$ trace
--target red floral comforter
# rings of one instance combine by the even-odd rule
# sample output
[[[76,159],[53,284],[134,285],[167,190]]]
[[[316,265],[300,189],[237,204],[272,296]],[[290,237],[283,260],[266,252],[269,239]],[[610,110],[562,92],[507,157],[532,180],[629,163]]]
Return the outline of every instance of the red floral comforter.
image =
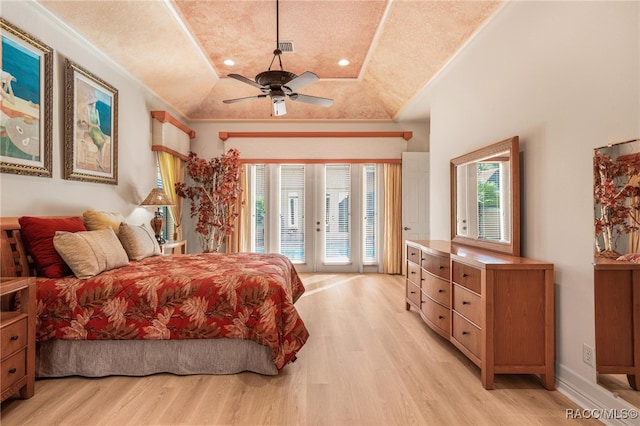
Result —
[[[72,277],[57,279],[37,278],[38,321],[37,339],[41,341],[52,339],[83,340],[102,339],[180,339],[225,338],[250,339],[271,348],[276,367],[281,370],[302,347],[308,337],[308,332],[293,304],[305,290],[291,262],[284,255],[244,253],[230,254],[209,253],[152,257],[132,262],[127,266],[104,272],[90,279],[82,280]]]

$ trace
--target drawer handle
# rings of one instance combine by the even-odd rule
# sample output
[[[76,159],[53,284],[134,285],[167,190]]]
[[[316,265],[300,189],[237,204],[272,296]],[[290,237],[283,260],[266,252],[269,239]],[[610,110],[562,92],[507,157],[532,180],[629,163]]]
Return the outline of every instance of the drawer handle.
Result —
[[[438,319],[444,319],[444,316],[440,315],[439,314]]]
[[[410,291],[411,294],[415,294],[417,292],[415,291]]]
[[[425,281],[426,279],[425,278],[421,278],[421,281]]]
[[[468,277],[468,274],[467,273],[463,273],[462,277],[464,278]]]
[[[9,371],[10,374],[15,374],[17,370],[16,368],[11,368]]]
[[[11,336],[10,340],[12,341],[16,341],[20,338],[19,337],[18,335],[15,335]]]
[[[411,252],[410,254],[411,256],[415,256],[417,254],[415,252]]]
[[[462,301],[462,304],[465,305],[469,305],[472,304],[468,301]]]
[[[440,290],[439,288],[438,293],[442,293],[446,290],[441,289]]]
[[[425,258],[421,258],[421,261],[425,261],[427,259]]]
[[[470,333],[466,331],[462,331],[462,335],[469,335]]]
[[[412,276],[413,274],[417,274],[416,273],[415,271],[411,271]]]
[[[439,268],[441,270],[445,268],[444,266],[440,265]]]

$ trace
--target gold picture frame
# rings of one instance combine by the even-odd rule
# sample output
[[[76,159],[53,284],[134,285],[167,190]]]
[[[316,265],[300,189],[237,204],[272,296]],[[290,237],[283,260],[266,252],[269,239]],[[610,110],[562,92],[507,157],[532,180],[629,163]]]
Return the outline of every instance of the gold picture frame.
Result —
[[[64,179],[117,185],[118,181],[118,90],[79,65],[67,59],[65,63],[65,134]]]
[[[47,177],[52,177],[52,121],[53,99],[53,51],[49,46],[0,17],[1,50],[0,65],[0,173],[7,173]]]

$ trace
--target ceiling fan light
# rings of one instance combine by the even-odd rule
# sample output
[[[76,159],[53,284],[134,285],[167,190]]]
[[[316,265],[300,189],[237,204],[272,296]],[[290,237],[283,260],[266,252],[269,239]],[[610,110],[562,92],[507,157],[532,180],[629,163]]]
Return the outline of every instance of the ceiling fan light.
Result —
[[[235,61],[234,61],[231,59],[225,59],[223,62],[224,64],[228,66],[232,66],[235,65]]]
[[[349,60],[345,59],[341,59],[338,61],[338,65],[340,66],[344,66],[343,67],[348,65],[350,64]]]

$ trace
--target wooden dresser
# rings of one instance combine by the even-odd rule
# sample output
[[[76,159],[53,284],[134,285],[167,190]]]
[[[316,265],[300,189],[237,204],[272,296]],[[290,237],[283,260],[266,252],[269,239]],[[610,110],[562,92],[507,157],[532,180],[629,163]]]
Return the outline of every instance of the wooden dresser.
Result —
[[[638,390],[637,378],[640,374],[640,263],[622,262],[609,259],[597,258],[594,263],[595,336],[596,340],[596,370],[598,374],[626,374],[630,385],[634,390]]]
[[[555,388],[555,318],[554,265],[520,257],[510,256],[442,241],[406,241],[407,265],[406,285],[407,289],[406,308],[416,308],[427,325],[452,343],[481,369],[482,384],[487,389],[493,389],[494,374],[539,374],[545,388],[551,390]]]
[[[36,299],[35,278],[29,277],[11,277],[9,278],[0,278],[0,295],[4,299],[19,292],[20,302],[20,310],[14,311],[4,309],[0,314],[0,370],[1,400],[3,401],[19,391],[22,398],[29,398],[34,395],[35,387],[35,332],[36,310]]]

